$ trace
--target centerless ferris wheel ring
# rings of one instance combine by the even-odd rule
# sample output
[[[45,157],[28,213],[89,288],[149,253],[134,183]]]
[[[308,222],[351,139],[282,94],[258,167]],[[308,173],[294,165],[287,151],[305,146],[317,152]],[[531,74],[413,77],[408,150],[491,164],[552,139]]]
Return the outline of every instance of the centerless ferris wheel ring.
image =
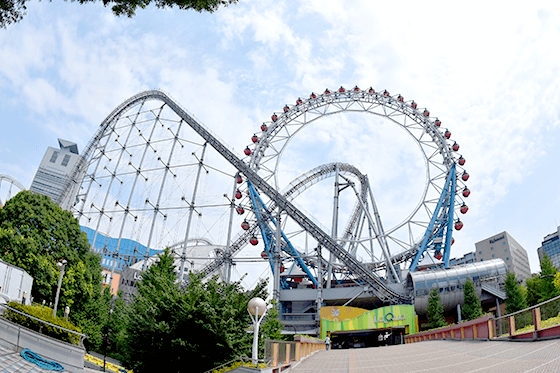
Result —
[[[464,225],[455,212],[466,213],[468,208],[464,200],[471,192],[464,184],[470,176],[463,168],[466,162],[465,158],[459,154],[459,144],[453,140],[449,129],[442,131],[440,119],[431,117],[429,109],[419,109],[416,101],[406,101],[402,95],[392,96],[388,91],[376,92],[373,88],[361,89],[356,86],[349,90],[342,87],[333,91],[326,89],[322,94],[312,93],[308,99],[297,98],[294,105],[285,105],[281,112],[272,113],[271,120],[261,124],[259,136],[255,133],[245,151],[250,167],[266,181],[279,188],[278,173],[281,158],[290,140],[303,128],[328,115],[350,112],[372,114],[389,120],[402,128],[414,139],[423,156],[426,169],[424,188],[420,199],[409,215],[397,224],[383,231],[381,239],[391,242],[391,246],[397,248],[390,256],[390,261],[394,263],[406,262],[409,270],[415,270],[419,262],[427,253],[446,267],[449,261],[450,246],[454,241],[452,234],[453,227],[459,231]],[[371,263],[370,268],[383,267],[384,263]],[[402,239],[403,231],[408,239]]]

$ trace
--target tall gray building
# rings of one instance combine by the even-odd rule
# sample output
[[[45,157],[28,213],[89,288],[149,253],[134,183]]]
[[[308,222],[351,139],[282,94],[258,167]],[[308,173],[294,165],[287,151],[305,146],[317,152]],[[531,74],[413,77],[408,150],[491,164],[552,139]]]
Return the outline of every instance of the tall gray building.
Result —
[[[560,268],[560,226],[558,226],[557,231],[547,235],[543,238],[542,246],[538,248],[538,252],[540,263],[543,259],[545,253],[556,268]]]
[[[475,260],[478,262],[499,258],[503,259],[507,266],[507,270],[514,273],[518,281],[524,282],[527,278],[531,277],[531,272],[527,252],[514,238],[505,231],[476,243]]]
[[[62,208],[68,210],[75,201],[75,196],[79,185],[73,185],[66,195],[63,196],[68,181],[75,166],[81,157],[78,152],[77,144],[66,140],[58,139],[60,149],[48,147],[35,176],[32,182],[30,190],[36,193],[48,196]]]

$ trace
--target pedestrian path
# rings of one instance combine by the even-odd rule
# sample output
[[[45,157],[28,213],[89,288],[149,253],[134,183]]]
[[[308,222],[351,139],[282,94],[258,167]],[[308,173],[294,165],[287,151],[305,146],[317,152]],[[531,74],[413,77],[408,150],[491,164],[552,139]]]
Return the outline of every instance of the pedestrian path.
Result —
[[[321,351],[306,359],[290,371],[294,373],[338,372],[345,373],[370,372],[455,372],[505,372],[509,373],[520,372],[560,372],[560,339],[543,341],[527,342],[483,341],[464,341],[436,340],[410,344],[358,349]]]

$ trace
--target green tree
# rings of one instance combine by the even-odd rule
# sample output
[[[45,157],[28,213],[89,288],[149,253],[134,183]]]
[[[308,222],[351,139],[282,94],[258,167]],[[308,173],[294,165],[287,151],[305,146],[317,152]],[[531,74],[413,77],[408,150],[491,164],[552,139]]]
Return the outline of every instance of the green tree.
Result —
[[[473,282],[469,278],[464,285],[464,302],[461,313],[464,320],[472,320],[482,316],[483,314],[481,304],[476,292]]]
[[[267,313],[259,329],[260,334],[259,341],[259,346],[260,354],[264,353],[264,339],[277,340],[287,340],[287,336],[282,334],[283,326],[279,319],[279,307],[278,302],[273,300],[269,309],[268,307]]]
[[[429,294],[428,305],[428,320],[430,329],[442,327],[447,325],[443,315],[443,306],[441,302],[441,299],[439,295],[438,289],[432,289]]]
[[[206,11],[211,13],[217,10],[221,6],[227,6],[238,2],[238,0],[102,0],[104,6],[110,6],[114,14],[118,16],[125,15],[129,17],[133,16],[138,8],[143,9],[152,4],[159,8],[171,8],[176,7],[183,10],[194,10],[200,12]],[[0,3],[0,27],[6,28],[7,25],[20,21],[26,13],[26,6],[27,0],[2,0]],[[97,0],[72,0],[82,4],[90,2],[97,2]]]
[[[530,307],[535,305],[539,303],[539,297],[540,275],[537,275],[527,279],[526,280],[527,295],[526,297],[527,305]]]
[[[505,283],[505,290],[507,297],[506,302],[506,313],[508,314],[527,308],[527,304],[521,285],[517,281],[516,277],[514,273],[508,271]]]
[[[262,284],[252,291],[245,292],[238,281],[230,284],[219,281],[217,276],[205,281],[201,274],[191,274],[186,288],[181,290],[175,282],[176,277],[173,264],[173,256],[169,250],[165,250],[159,257],[159,261],[149,268],[138,285],[138,293],[130,306],[124,353],[122,362],[128,367],[138,372],[150,372],[160,370],[165,361],[165,370],[174,372],[203,371],[243,354],[249,355],[253,337],[246,331],[251,321],[246,307],[248,302],[254,296],[266,297],[265,288]]]
[[[47,304],[54,301],[60,270],[55,264],[63,259],[67,260],[59,301],[59,315],[63,312],[65,305],[70,307],[70,318],[88,334],[87,347],[92,348],[98,339],[97,332],[100,317],[99,313],[102,287],[100,258],[95,254],[90,252],[87,237],[80,229],[78,222],[68,211],[64,211],[47,197],[27,191],[22,191],[8,201],[0,211],[0,257],[5,261],[26,270],[34,279],[31,295],[37,303],[45,300]]]
[[[540,274],[538,290],[539,303],[560,295],[560,291],[554,284],[555,275],[558,273],[558,270],[553,264],[549,257],[545,254],[541,262],[541,274]]]

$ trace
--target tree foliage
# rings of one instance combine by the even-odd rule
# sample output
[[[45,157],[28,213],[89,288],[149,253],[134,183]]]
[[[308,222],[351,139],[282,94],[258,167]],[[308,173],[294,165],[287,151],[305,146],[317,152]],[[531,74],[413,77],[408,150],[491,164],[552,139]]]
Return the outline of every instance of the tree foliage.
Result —
[[[505,290],[507,297],[506,302],[506,313],[508,314],[527,308],[527,303],[523,292],[522,287],[518,282],[514,273],[508,271],[505,283]]]
[[[545,254],[541,262],[541,274],[540,274],[538,290],[539,302],[543,302],[559,295],[560,295],[560,290],[555,286],[554,281],[555,277],[558,272],[558,270],[553,264],[549,257]]]
[[[133,16],[139,8],[143,9],[152,4],[159,8],[171,8],[176,7],[183,10],[194,10],[200,12],[206,11],[211,13],[216,11],[219,7],[237,3],[239,0],[102,0],[104,6],[110,6],[115,15],[120,16],[125,15],[129,17]],[[20,21],[26,13],[26,6],[27,0],[0,0],[0,27],[4,28],[9,25]],[[92,2],[96,2],[99,0],[71,0],[82,4]]]
[[[122,362],[128,367],[137,372],[159,371],[164,363],[166,371],[180,372],[189,371],[204,371],[237,356],[250,353],[252,337],[247,331],[250,321],[247,306],[248,301],[255,296],[267,297],[264,284],[259,285],[256,289],[246,293],[238,282],[227,284],[218,280],[217,276],[205,282],[200,274],[191,274],[187,288],[181,290],[175,282],[175,274],[173,264],[173,255],[167,250],[160,255],[160,260],[149,268],[138,285],[138,295],[134,298],[129,312],[125,351]]]
[[[81,327],[89,337],[86,341],[87,347],[92,348],[100,341],[96,333],[100,319],[99,313],[102,287],[100,258],[95,254],[90,252],[87,237],[80,229],[78,222],[68,211],[64,211],[47,197],[27,191],[22,191],[8,201],[0,211],[0,258],[27,271],[34,279],[31,295],[37,303],[43,300],[48,304],[54,301],[60,270],[56,263],[63,259],[67,261],[59,301],[59,315],[63,312],[65,306],[70,306],[70,319]]]
[[[482,316],[483,314],[481,304],[476,292],[473,282],[469,278],[464,285],[464,302],[461,313],[464,320],[472,320]]]
[[[438,289],[432,289],[429,294],[428,305],[428,317],[429,327],[433,329],[433,328],[437,328],[442,327],[447,325],[443,315],[443,306],[439,294]]]

